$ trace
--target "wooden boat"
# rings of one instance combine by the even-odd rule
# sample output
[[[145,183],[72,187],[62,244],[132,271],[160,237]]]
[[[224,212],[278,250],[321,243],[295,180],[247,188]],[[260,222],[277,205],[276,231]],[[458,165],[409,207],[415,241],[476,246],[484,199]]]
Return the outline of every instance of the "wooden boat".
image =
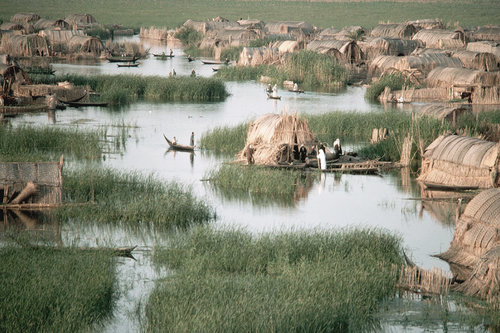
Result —
[[[174,55],[167,54],[161,53],[163,54],[153,54],[154,57],[165,58],[172,58],[176,56]]]
[[[212,67],[212,69],[215,73],[216,72],[220,69],[218,68],[216,68]]]
[[[211,65],[227,65],[230,63],[228,62],[224,62],[208,60],[202,60],[200,61],[204,64]]]
[[[66,104],[72,107],[82,107],[91,106],[100,107],[104,107],[108,106],[108,102],[63,102]]]
[[[195,147],[194,146],[182,145],[176,143],[175,145],[172,141],[171,141],[163,134],[164,137],[168,144],[169,144],[170,148],[171,149],[179,151],[193,152]]]
[[[268,93],[267,95],[269,99],[271,99],[280,100],[281,98],[281,96],[277,96],[275,97],[271,94]]]
[[[449,185],[436,183],[428,182],[423,182],[424,185],[426,189],[432,190],[451,191],[459,191],[476,190],[480,187],[478,186],[458,185]]]
[[[111,56],[106,58],[109,62],[132,62],[132,63],[138,60],[140,58],[133,56]]]
[[[131,63],[127,64],[117,64],[118,67],[138,67],[139,65],[139,63]]]
[[[289,89],[288,91],[296,93],[304,93],[304,90],[300,90],[299,88],[299,90]]]

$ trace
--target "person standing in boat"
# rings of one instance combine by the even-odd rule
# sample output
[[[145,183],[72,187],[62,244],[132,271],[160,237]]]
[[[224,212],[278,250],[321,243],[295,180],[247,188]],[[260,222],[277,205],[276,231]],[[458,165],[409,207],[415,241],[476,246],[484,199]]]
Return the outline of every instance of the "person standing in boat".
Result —
[[[172,142],[173,145],[176,145],[177,143],[176,137],[174,135]]]
[[[323,144],[322,143],[318,150],[317,158],[319,159],[320,165],[321,170],[326,170],[326,157],[325,148]]]
[[[341,154],[342,156],[342,150],[340,140],[339,138],[338,138],[334,141],[333,146],[335,157],[333,158],[338,158]]]
[[[194,146],[194,132],[192,132],[190,140],[190,145],[193,146]]]
[[[299,90],[298,85],[295,81],[293,88],[293,92],[294,90],[295,92]]]
[[[272,95],[274,98],[278,97],[277,92],[277,90],[278,88],[276,83],[273,87],[273,91]]]

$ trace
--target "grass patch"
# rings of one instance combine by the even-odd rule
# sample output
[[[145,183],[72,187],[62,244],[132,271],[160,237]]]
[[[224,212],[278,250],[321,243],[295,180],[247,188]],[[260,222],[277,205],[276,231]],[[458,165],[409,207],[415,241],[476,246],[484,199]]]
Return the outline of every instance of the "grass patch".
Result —
[[[1,247],[0,252],[0,304],[0,332],[72,332],[89,330],[93,325],[105,319],[110,317],[114,298],[114,287],[115,281],[114,262],[109,254],[98,251],[87,251],[67,249]]]
[[[229,154],[233,155],[245,147],[246,135],[248,128],[248,123],[243,123],[234,127],[225,126],[217,127],[202,134],[200,141],[200,148],[214,152],[217,154]]]
[[[102,152],[100,141],[105,135],[99,131],[82,131],[76,128],[66,129],[51,127],[33,127],[25,126],[12,128],[5,126],[0,126],[0,160],[12,162],[17,161],[52,161],[59,160],[61,154],[81,160],[85,159],[90,160],[100,159]]]
[[[139,99],[156,102],[181,101],[199,102],[216,101],[224,100],[228,95],[228,93],[223,82],[214,78],[194,77],[169,77],[129,75],[103,75],[91,76],[70,74],[62,76],[37,76],[33,78],[35,83],[53,84],[63,81],[68,81],[76,85],[88,85],[94,90],[101,94],[103,100],[107,101],[113,105],[122,105],[130,103]]]
[[[242,166],[225,164],[218,168],[209,171],[205,178],[209,179],[216,192],[229,199],[233,199],[249,201],[259,205],[268,205],[276,203],[285,206],[293,206],[296,200],[300,199],[313,185],[313,180],[311,175],[305,175],[302,173],[290,170],[278,170],[254,166]]]
[[[327,55],[319,54],[315,52],[302,50],[288,55],[283,65],[271,66],[272,65],[249,66],[233,66],[225,68],[221,68],[215,75],[221,79],[230,80],[259,80],[262,75],[270,77],[275,82],[280,84],[285,80],[290,80],[296,82],[305,88],[311,89],[320,87],[326,90],[337,88],[345,85],[347,81],[348,76],[344,68],[338,65],[333,57]]]
[[[262,331],[285,332],[363,331],[372,329],[378,325],[374,316],[380,302],[394,294],[397,277],[392,266],[402,264],[399,240],[395,237],[378,231],[358,230],[346,230],[338,232],[305,232],[266,234],[255,237],[246,232],[235,230],[215,230],[208,228],[195,228],[195,230],[174,242],[170,248],[155,251],[154,259],[158,266],[165,266],[178,270],[171,278],[158,282],[146,306],[146,331],[169,330],[180,332],[204,331],[231,332],[243,332]]]
[[[110,223],[123,223],[140,228],[151,225],[159,229],[185,228],[195,224],[208,222],[215,218],[215,213],[206,203],[196,198],[190,189],[174,182],[165,183],[155,179],[152,175],[146,176],[132,172],[121,172],[110,169],[88,167],[64,172],[64,200],[69,203],[94,202],[95,204],[82,207],[66,207],[58,210],[59,218],[66,219],[71,218],[83,221]]]
[[[374,101],[378,100],[379,96],[385,91],[385,87],[389,87],[392,91],[401,90],[404,86],[411,87],[412,85],[410,82],[403,74],[399,73],[393,73],[389,74],[385,74],[380,77],[378,81],[370,85],[366,91],[365,97],[370,100]]]

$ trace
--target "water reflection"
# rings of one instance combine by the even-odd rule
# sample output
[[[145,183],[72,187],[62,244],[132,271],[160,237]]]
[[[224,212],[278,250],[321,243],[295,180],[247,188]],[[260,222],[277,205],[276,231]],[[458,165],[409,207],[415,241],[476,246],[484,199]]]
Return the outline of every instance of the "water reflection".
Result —
[[[62,246],[61,229],[61,224],[55,220],[50,212],[32,210],[4,209],[0,219],[0,240],[7,242],[20,242],[31,245],[43,245]]]

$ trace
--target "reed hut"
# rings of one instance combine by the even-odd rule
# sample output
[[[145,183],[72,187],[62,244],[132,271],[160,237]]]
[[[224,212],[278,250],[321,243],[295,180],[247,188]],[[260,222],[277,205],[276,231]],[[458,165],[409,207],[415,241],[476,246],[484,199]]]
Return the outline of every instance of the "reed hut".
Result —
[[[491,53],[485,53],[463,50],[461,51],[454,52],[452,56],[459,59],[462,63],[465,68],[478,70],[483,71],[499,71],[499,64],[495,55]]]
[[[98,22],[96,20],[92,15],[88,14],[70,14],[64,19],[68,24],[72,26],[73,29],[84,29],[90,27]]]
[[[419,19],[421,20],[409,21],[406,23],[414,25],[417,29],[417,30],[426,29],[441,29],[445,28],[443,22],[439,19]]]
[[[476,30],[472,31],[468,34],[469,40],[470,41],[472,42],[477,41],[487,41],[500,42],[500,26],[481,26]]]
[[[452,104],[446,105],[448,104],[429,104],[424,106],[415,112],[417,117],[421,117],[425,116],[435,118],[440,120],[443,122],[448,121],[454,124],[457,118],[461,115],[465,113],[469,108]]]
[[[471,188],[485,188],[498,187],[500,183],[499,170],[500,172],[500,143],[491,142],[470,137],[465,137],[454,135],[442,135],[430,144],[425,150],[422,160],[421,174],[417,179],[428,187]]]
[[[500,189],[496,188],[482,191],[471,200],[467,205],[464,212],[456,222],[455,233],[449,249],[445,252],[438,255],[438,257],[449,262],[456,279],[464,282],[455,287],[455,290],[460,291],[469,296],[476,296],[492,302],[500,302],[500,289],[498,285],[500,278]]]
[[[189,19],[183,24],[184,27],[188,27],[193,29],[203,34],[205,34],[210,31],[222,30],[228,28],[241,28],[237,22],[221,21],[196,21]]]
[[[380,24],[374,27],[371,33],[371,37],[386,37],[391,38],[410,39],[416,34],[418,30],[414,25],[407,23],[401,23],[397,24]]]
[[[341,60],[340,62],[354,63],[358,63],[362,61],[363,55],[361,49],[356,42],[352,41],[338,40],[314,40],[306,45],[306,49],[320,53],[325,53],[332,52],[337,53],[336,51],[342,55],[342,58],[336,60]]]
[[[448,99],[463,98],[464,95],[470,95],[472,103],[479,104],[500,104],[500,72],[487,72],[462,68],[449,68],[437,67],[428,74],[426,81],[427,87],[439,87],[448,89]]]
[[[10,20],[11,22],[15,22],[20,24],[23,25],[33,24],[34,23],[40,19],[40,15],[33,13],[18,13],[14,15],[13,15]]]
[[[354,40],[353,37],[358,36],[362,36],[366,35],[366,31],[363,27],[359,26],[350,26],[340,30],[334,29],[333,27],[322,30],[319,34],[316,39],[321,40],[327,40],[331,39],[342,40]]]
[[[394,56],[389,56],[381,55],[372,60],[369,65],[368,70],[368,76],[381,76],[382,74],[396,70],[396,65],[400,59],[400,57]]]
[[[219,47],[232,47],[245,46],[249,45],[250,41],[255,40],[261,37],[253,30],[237,27],[239,28],[228,28],[220,30],[213,30],[207,33],[203,39],[200,45],[200,49],[205,49]]]
[[[17,83],[30,83],[30,79],[23,69],[18,66],[11,64],[6,64],[0,63],[0,75],[2,78],[2,95],[10,95],[12,87]]]
[[[237,23],[242,27],[249,29],[254,29],[263,30],[265,26],[265,24],[263,21],[256,19],[242,19],[237,21]]]
[[[0,25],[0,30],[7,31],[23,31],[24,29],[23,25],[20,24],[16,22],[5,22]]]
[[[358,43],[361,48],[367,59],[373,59],[378,56],[381,55],[406,56],[409,55],[422,45],[419,41],[413,40],[403,39],[397,38],[379,37],[371,38],[367,41],[363,43]]]
[[[248,66],[255,66],[265,64],[272,64],[277,62],[280,60],[280,56],[279,49],[272,47],[271,48],[267,47],[244,47],[240,55],[238,63],[239,65]]]
[[[100,39],[90,36],[79,35],[75,35],[69,40],[68,45],[69,51],[73,53],[84,54],[93,56],[97,57],[101,55],[101,54],[105,49]]]
[[[427,48],[450,49],[460,49],[465,48],[465,39],[464,32],[460,30],[451,31],[447,30],[439,29],[422,29],[415,34],[412,39],[421,41],[425,46]]]
[[[314,32],[314,27],[310,24],[306,22],[302,21],[281,21],[279,22],[270,22],[266,24],[264,29],[266,33],[273,35],[288,35],[290,34],[296,36],[311,36]]]
[[[316,136],[311,132],[307,123],[296,114],[291,114],[284,113],[280,114],[267,114],[260,117],[253,122],[249,126],[245,148],[237,154],[237,160],[242,162],[246,161],[245,154],[250,145],[254,150],[253,157],[256,164],[274,166],[283,163],[288,163],[293,161],[293,150],[294,146],[299,146],[303,144],[308,147],[317,143]]]
[[[69,52],[69,41],[75,36],[83,36],[85,35],[82,30],[43,30],[39,32],[40,36],[44,37],[47,41],[52,51],[52,52],[67,53]]]
[[[25,35],[5,34],[2,37],[1,50],[2,48],[3,52],[12,56],[21,57],[44,56],[49,56],[49,51],[48,46],[46,40],[42,37],[36,34]]]
[[[472,42],[467,44],[467,50],[470,51],[485,53],[490,53],[495,55],[497,59],[497,63],[498,61],[500,64],[500,43],[488,41],[482,41],[478,42]]]
[[[301,44],[297,41],[285,40],[287,41],[277,41],[273,43],[271,47],[277,49],[278,49],[280,55],[297,51],[303,48]]]
[[[66,30],[71,29],[71,26],[65,21],[61,19],[55,20],[40,19],[34,23],[33,26],[35,31],[46,30],[44,29],[51,30]]]

